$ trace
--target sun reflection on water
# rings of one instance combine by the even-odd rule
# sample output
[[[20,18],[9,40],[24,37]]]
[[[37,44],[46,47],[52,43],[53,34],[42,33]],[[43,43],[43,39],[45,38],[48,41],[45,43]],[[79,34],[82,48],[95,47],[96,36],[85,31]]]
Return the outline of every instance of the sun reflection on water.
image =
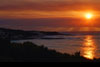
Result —
[[[82,51],[82,56],[88,59],[92,59],[91,60],[95,58],[95,54],[96,46],[93,39],[92,40],[92,36],[88,36],[90,35],[86,36],[86,37],[83,44]]]

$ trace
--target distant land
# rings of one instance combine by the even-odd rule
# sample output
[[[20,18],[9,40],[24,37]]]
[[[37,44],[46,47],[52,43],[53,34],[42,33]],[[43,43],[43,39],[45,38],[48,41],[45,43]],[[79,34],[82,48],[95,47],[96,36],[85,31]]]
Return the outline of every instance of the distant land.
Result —
[[[0,38],[13,40],[26,39],[32,39],[41,38],[45,36],[59,35],[64,35],[58,32],[52,32],[38,31],[28,31],[20,30],[16,30],[10,29],[0,28]]]
[[[50,36],[63,35],[69,36],[80,35],[100,35],[100,31],[84,31],[78,32],[80,31],[68,32],[56,32],[52,31],[54,32],[42,31],[28,31],[20,30],[8,29],[4,28],[0,28],[0,38],[6,39],[4,38],[8,39],[13,40],[19,40],[23,39],[21,40],[26,39],[36,39],[40,38],[40,39],[44,37],[45,36]],[[53,39],[51,38],[44,38],[47,39]],[[57,39],[56,37],[55,39]],[[59,37],[58,39],[60,39]],[[61,39],[62,39],[62,38],[61,37]]]

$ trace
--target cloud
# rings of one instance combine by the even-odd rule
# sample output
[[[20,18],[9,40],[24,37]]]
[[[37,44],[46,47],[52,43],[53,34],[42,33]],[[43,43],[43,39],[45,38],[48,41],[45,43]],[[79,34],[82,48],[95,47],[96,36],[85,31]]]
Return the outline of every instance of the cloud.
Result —
[[[81,17],[85,10],[87,11],[88,10],[95,12],[95,11],[99,13],[95,13],[98,15],[100,14],[100,8],[99,3],[100,5],[100,0],[0,0],[0,18],[3,20],[0,20],[0,27],[3,27],[16,29],[33,30],[41,30],[58,31],[74,31],[81,30],[79,31],[84,30],[84,31],[87,30],[100,30],[100,25],[99,21],[100,21],[99,19],[94,21],[91,21],[93,22],[88,24],[84,23],[87,22],[76,17]],[[11,19],[8,19],[9,18]],[[90,28],[87,28],[88,27]]]
[[[59,0],[50,0],[52,1],[48,0],[41,0],[43,1],[37,0],[39,1],[33,0],[28,0],[30,1],[26,0],[19,0],[21,1],[17,0],[11,0],[5,1],[6,0],[2,1],[1,2],[0,10],[28,10],[43,11],[63,11],[67,10],[65,11],[70,10],[83,10],[92,9],[99,10],[100,8],[99,6],[100,2],[100,1],[96,0],[97,1],[90,0],[92,1],[89,0],[85,2],[86,1],[80,0],[73,0],[75,1],[71,0],[61,0],[63,1]]]
[[[15,29],[28,30],[32,30],[47,31],[100,31],[100,23],[98,22],[93,24],[93,26],[90,25],[93,23],[85,24],[87,23],[80,20],[79,22],[79,19],[67,18],[68,19],[64,18],[66,19],[62,18],[47,18],[49,19],[45,18],[43,19],[3,19],[5,20],[1,19],[0,20],[0,27],[7,28]]]
[[[81,0],[6,0],[8,1],[4,0],[1,0],[0,3],[0,18],[48,18],[59,17],[63,18],[62,17],[66,18],[64,17],[79,17],[77,18],[81,17],[82,13],[86,11],[90,11],[88,10],[93,11],[98,13],[95,14],[99,16],[100,12],[99,13],[100,7],[99,8],[100,1],[98,0],[93,1],[95,0],[85,0],[87,1]]]

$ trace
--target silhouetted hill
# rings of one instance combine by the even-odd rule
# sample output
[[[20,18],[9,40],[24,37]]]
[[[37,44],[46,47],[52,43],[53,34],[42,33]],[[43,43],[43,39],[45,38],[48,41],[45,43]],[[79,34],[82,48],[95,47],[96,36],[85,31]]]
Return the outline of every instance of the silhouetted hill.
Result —
[[[45,37],[43,36],[49,36],[62,35],[67,35],[65,36],[74,35],[100,35],[100,32],[98,31],[84,31],[78,32],[80,31],[66,32],[56,32],[42,31],[30,31],[16,30],[10,29],[0,28],[0,38],[6,39],[4,38],[8,39],[13,40],[18,40],[22,39],[20,40],[27,39],[38,39],[39,38],[40,39]],[[52,39],[51,37],[50,39]],[[57,38],[56,37],[56,39],[57,39]],[[59,37],[59,39],[60,39],[60,38]],[[62,37],[62,39],[63,39],[63,38]]]
[[[47,35],[62,35],[60,33],[56,32],[51,32],[37,31],[30,31],[16,30],[8,29],[0,28],[0,38],[6,39],[4,38],[8,39],[15,40],[19,39],[17,40],[22,39],[31,39],[40,38]]]
[[[80,52],[75,53],[75,55],[71,55],[67,54],[68,53],[63,54],[59,52],[54,51],[56,50],[51,50],[46,47],[42,46],[38,46],[35,44],[30,42],[26,42],[22,44],[20,43],[10,43],[10,41],[6,39],[0,39],[0,62],[100,62],[100,59],[89,60],[81,56],[80,57]]]

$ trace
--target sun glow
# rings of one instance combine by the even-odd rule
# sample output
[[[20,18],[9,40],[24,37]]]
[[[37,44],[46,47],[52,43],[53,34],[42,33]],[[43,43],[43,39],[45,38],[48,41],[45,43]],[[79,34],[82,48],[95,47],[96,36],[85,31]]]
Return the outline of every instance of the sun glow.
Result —
[[[91,13],[86,13],[85,15],[86,19],[91,19],[93,16],[93,14]]]

